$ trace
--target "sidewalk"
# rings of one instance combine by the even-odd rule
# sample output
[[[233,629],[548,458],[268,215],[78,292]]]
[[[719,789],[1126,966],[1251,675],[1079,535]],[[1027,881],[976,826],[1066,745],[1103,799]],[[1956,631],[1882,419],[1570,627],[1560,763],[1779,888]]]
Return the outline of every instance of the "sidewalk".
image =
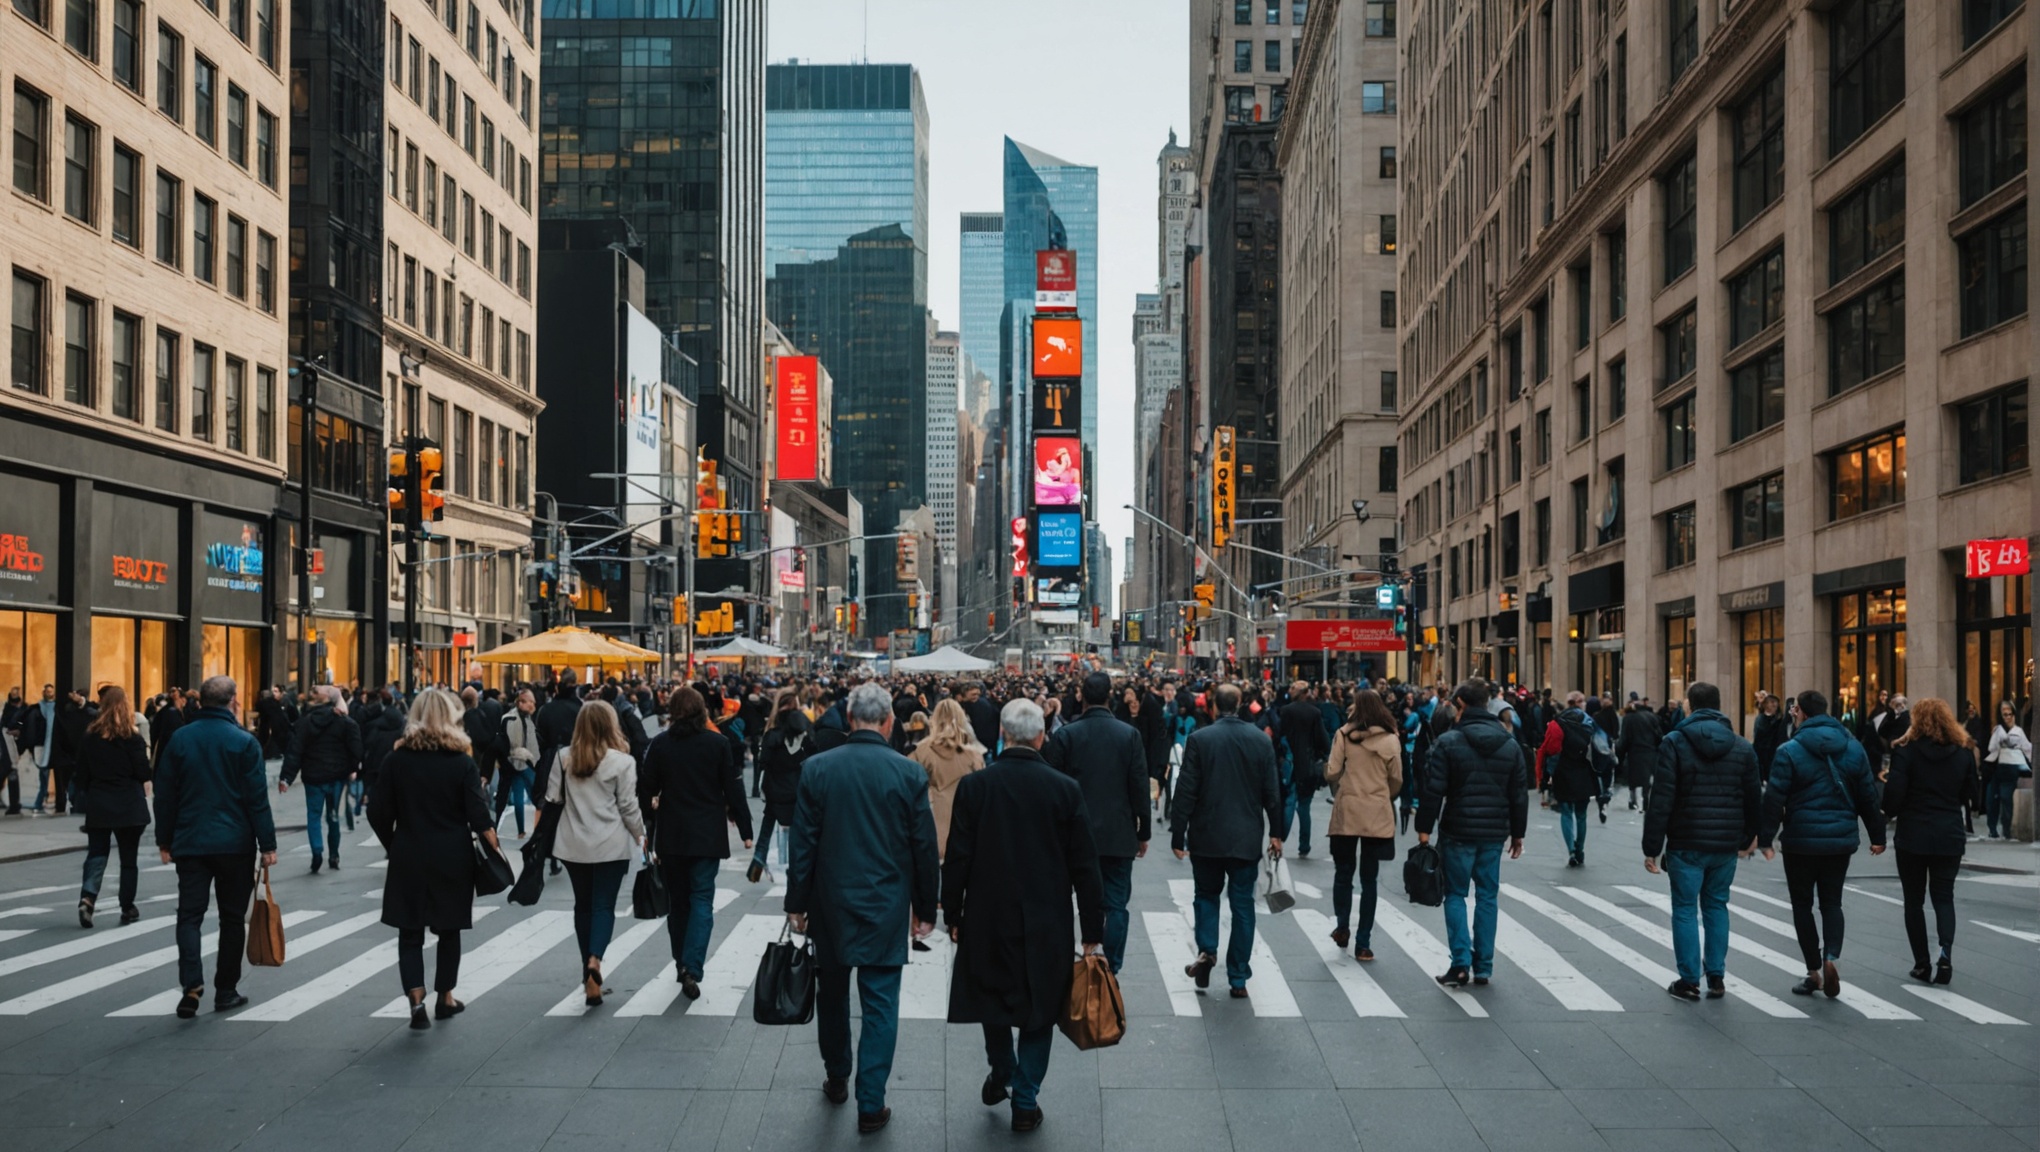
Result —
[[[83,850],[87,847],[81,817],[74,814],[34,816],[25,812],[16,816],[0,816],[0,863],[22,861]],[[274,790],[281,768],[281,759],[266,763],[272,812],[280,831],[297,831],[303,828],[303,804],[296,794],[277,795]],[[154,839],[145,836],[144,853],[154,853]],[[25,790],[25,800],[33,800],[33,785]]]

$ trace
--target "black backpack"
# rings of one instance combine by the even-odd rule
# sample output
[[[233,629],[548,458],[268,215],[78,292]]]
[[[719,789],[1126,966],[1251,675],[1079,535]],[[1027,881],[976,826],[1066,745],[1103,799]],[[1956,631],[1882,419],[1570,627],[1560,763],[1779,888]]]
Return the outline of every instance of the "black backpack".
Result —
[[[1584,768],[1591,771],[1593,766],[1593,733],[1591,721],[1577,718],[1570,713],[1563,713],[1556,721],[1561,727],[1563,741],[1560,756],[1561,763],[1571,767]]]
[[[1443,901],[1442,861],[1437,849],[1431,845],[1421,843],[1410,848],[1406,857],[1403,876],[1407,897],[1411,903],[1426,906],[1441,906]]]

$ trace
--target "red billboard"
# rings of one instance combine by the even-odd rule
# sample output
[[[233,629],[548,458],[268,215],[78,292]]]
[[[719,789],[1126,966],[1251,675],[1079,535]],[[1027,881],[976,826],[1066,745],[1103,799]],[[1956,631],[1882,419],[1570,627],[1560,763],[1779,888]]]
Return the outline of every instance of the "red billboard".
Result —
[[[1985,579],[2006,576],[2029,574],[2031,566],[2028,542],[2022,539],[1988,539],[1967,542],[1965,576],[1971,579]]]
[[[1286,623],[1285,647],[1290,650],[1313,650],[1337,652],[1389,652],[1406,650],[1405,639],[1397,634],[1393,620],[1291,620]]]
[[[1037,252],[1037,279],[1036,312],[1077,312],[1077,257],[1075,252],[1067,250],[1042,250]]]
[[[819,481],[819,365],[816,356],[779,357],[776,361],[777,453],[775,479],[783,481]]]
[[[1034,501],[1037,506],[1066,507],[1081,505],[1082,500],[1082,444],[1077,438],[1061,436],[1043,436],[1034,441]]]
[[[1074,318],[1036,318],[1033,327],[1033,376],[1037,378],[1081,378],[1083,374],[1083,333],[1081,320]]]

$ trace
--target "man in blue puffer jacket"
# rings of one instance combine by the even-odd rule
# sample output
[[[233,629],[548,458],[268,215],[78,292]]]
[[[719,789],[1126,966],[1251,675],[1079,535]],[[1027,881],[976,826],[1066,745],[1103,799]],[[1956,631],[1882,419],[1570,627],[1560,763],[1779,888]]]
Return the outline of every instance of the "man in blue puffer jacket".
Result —
[[[1835,962],[1841,954],[1844,924],[1841,900],[1850,858],[1859,846],[1858,819],[1869,831],[1873,856],[1885,849],[1885,824],[1879,811],[1873,775],[1865,749],[1829,714],[1825,696],[1809,690],[1796,698],[1801,724],[1794,738],[1781,746],[1774,758],[1764,800],[1759,842],[1767,861],[1774,857],[1774,839],[1785,854],[1784,867],[1797,935],[1809,975],[1791,989],[1795,994],[1839,996],[1840,981]],[[1818,925],[1812,910],[1817,893],[1820,910]]]

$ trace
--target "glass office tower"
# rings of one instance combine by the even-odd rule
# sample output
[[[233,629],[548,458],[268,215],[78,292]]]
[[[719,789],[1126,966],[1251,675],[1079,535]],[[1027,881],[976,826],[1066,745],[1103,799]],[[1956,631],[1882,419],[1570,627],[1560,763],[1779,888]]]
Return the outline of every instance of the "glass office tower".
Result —
[[[1005,142],[1004,181],[1004,297],[1021,317],[1031,312],[1035,289],[1036,251],[1049,248],[1068,248],[1078,257],[1078,313],[1084,324],[1085,350],[1081,432],[1084,445],[1095,452],[1097,440],[1097,385],[1095,344],[1097,332],[1098,168],[1072,164],[1008,138]],[[1026,377],[1007,364],[1000,377],[1009,383]]]
[[[1004,219],[1001,213],[962,213],[960,221],[960,307],[959,334],[964,352],[978,371],[995,378],[999,372],[999,326],[1005,298],[1003,261]],[[983,422],[989,397],[976,394],[968,381],[962,381],[962,394],[976,421]]]

